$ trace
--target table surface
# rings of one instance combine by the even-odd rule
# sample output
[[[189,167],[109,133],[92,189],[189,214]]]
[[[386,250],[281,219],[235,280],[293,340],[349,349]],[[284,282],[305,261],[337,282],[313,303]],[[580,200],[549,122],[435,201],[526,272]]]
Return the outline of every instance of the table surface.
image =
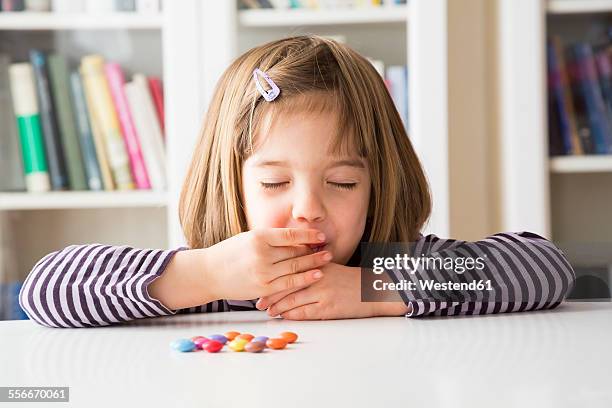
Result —
[[[589,406],[612,407],[612,303],[565,303],[555,310],[480,316],[444,317],[410,319],[399,317],[299,322],[270,317],[259,311],[181,315],[141,320],[111,327],[80,329],[55,329],[43,327],[31,321],[0,321],[0,386],[70,386],[70,406],[108,407],[110,403],[122,401],[121,406],[242,407],[326,407],[335,405],[357,407],[428,406],[535,406],[540,407]],[[226,348],[218,354],[175,352],[168,345],[177,338],[223,333],[229,330],[272,336],[286,330],[300,334],[300,340],[286,349],[255,354],[231,352]]]

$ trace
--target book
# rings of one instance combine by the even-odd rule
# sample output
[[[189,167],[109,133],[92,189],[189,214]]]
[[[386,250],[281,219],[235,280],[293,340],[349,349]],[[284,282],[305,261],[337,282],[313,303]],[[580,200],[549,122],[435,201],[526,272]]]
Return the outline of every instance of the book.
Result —
[[[51,10],[51,4],[50,0],[25,0],[25,10],[27,11],[38,12],[47,12]]]
[[[563,143],[563,154],[572,154],[576,155],[583,154],[583,150],[579,137],[574,106],[571,94],[570,83],[565,61],[561,39],[557,36],[553,36],[547,44],[548,73],[550,89],[554,96],[554,103],[553,108],[558,110],[559,127],[560,133]]]
[[[115,10],[120,11],[135,11],[136,9],[136,4],[135,0],[115,0]]]
[[[105,191],[110,191],[115,189],[115,184],[112,173],[111,165],[108,158],[108,154],[106,150],[106,144],[102,132],[100,124],[100,120],[97,116],[97,112],[93,107],[95,104],[90,93],[87,93],[83,84],[83,89],[85,97],[87,110],[90,123],[92,136],[95,147],[96,155],[102,177],[103,186]],[[80,82],[83,83],[83,77],[79,71]]]
[[[125,84],[125,91],[140,141],[144,158],[153,189],[158,190],[165,190],[166,186],[166,166],[165,153],[161,131],[159,124],[156,118],[155,108],[150,94],[148,88],[146,77],[141,74],[135,74],[132,81]]]
[[[579,85],[585,105],[593,142],[595,149],[595,153],[602,154],[607,154],[612,153],[612,130],[610,122],[610,118],[607,117],[595,66],[592,48],[590,44],[586,43],[579,43],[574,45],[573,50],[576,60],[576,65]]]
[[[119,190],[130,190],[134,189],[125,142],[122,136],[119,123],[106,77],[104,71],[104,58],[99,55],[91,55],[81,58],[81,73],[88,102],[91,106],[97,122],[93,127],[97,126],[103,138],[106,155],[112,170],[113,178],[115,184]]]
[[[62,13],[79,13],[85,11],[85,5],[83,0],[52,0],[51,8],[53,12]]]
[[[409,125],[408,120],[408,75],[406,66],[392,65],[388,67],[387,66],[386,75],[390,85],[391,90],[390,94],[393,100],[397,110],[407,130]]]
[[[9,73],[13,108],[17,121],[24,167],[26,187],[29,192],[46,192],[51,188],[40,121],[40,117],[36,93],[36,87],[32,65],[28,63],[10,64]]]
[[[25,9],[25,5],[24,0],[0,0],[1,2],[2,11],[4,12],[15,11],[24,11]]]
[[[53,54],[48,57],[49,74],[54,104],[56,108],[57,120],[60,131],[66,161],[70,190],[87,190],[84,167],[79,141],[76,128],[76,122],[70,95],[69,82],[68,76],[69,74],[67,63],[65,58],[57,54]]]
[[[4,54],[0,54],[0,122],[3,126],[0,126],[0,191],[22,191],[26,189],[25,184],[22,156],[15,115],[13,110],[9,76],[10,57]]]
[[[70,74],[70,88],[75,117],[75,122],[79,137],[85,172],[89,189],[97,191],[103,189],[103,183],[92,132],[88,115],[89,115],[80,75],[75,69]],[[109,168],[109,177],[111,177]]]
[[[51,95],[48,72],[47,56],[44,52],[34,49],[30,51],[30,60],[34,70],[41,125],[44,139],[45,149],[52,189],[55,190],[65,190],[69,187],[66,165],[63,148],[56,119],[55,107]]]
[[[151,187],[145,164],[143,160],[139,139],[137,134],[124,90],[125,81],[124,76],[119,64],[115,63],[106,63],[104,69],[116,110],[124,140],[126,145],[131,170],[135,184],[138,189],[150,189]]]
[[[160,77],[150,76],[147,77],[149,85],[149,89],[151,93],[162,132],[162,134],[165,138],[165,120],[163,92],[163,87]]]

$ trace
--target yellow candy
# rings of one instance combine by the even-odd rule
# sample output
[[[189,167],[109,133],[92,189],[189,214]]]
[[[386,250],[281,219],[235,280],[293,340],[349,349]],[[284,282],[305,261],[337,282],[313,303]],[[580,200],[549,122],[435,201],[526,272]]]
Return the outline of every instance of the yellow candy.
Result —
[[[247,340],[241,339],[234,339],[229,343],[228,347],[234,351],[239,352],[244,351],[245,346],[248,342]]]

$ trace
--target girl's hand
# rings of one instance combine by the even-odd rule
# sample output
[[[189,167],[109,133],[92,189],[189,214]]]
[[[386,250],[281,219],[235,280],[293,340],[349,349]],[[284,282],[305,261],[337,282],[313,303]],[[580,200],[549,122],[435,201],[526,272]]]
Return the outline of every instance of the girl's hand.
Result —
[[[256,306],[260,311],[268,308],[268,315],[273,316],[279,315],[284,318],[294,320],[308,320],[354,318],[369,317],[375,316],[378,312],[375,302],[361,302],[361,271],[359,267],[349,267],[334,263],[330,263],[322,268],[325,277],[305,288],[294,290],[289,290],[259,299]]]
[[[323,276],[320,267],[331,261],[331,255],[327,250],[315,254],[306,244],[318,244],[325,241],[325,236],[320,231],[313,229],[279,228],[268,228],[264,229],[256,229],[241,233],[205,249],[204,264],[205,282],[213,288],[217,298],[222,299],[248,300],[284,291],[309,285],[319,280]]]

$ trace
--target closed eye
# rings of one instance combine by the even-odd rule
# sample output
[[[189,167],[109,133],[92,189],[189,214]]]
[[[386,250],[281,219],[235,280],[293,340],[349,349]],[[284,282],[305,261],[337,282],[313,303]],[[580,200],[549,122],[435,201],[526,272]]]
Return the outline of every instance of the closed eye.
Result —
[[[286,184],[288,184],[288,182],[272,183],[261,182],[262,187],[266,188],[264,189],[269,189],[271,190],[280,188]]]
[[[331,184],[336,187],[347,190],[351,190],[355,188],[357,183],[342,183],[328,182]]]

